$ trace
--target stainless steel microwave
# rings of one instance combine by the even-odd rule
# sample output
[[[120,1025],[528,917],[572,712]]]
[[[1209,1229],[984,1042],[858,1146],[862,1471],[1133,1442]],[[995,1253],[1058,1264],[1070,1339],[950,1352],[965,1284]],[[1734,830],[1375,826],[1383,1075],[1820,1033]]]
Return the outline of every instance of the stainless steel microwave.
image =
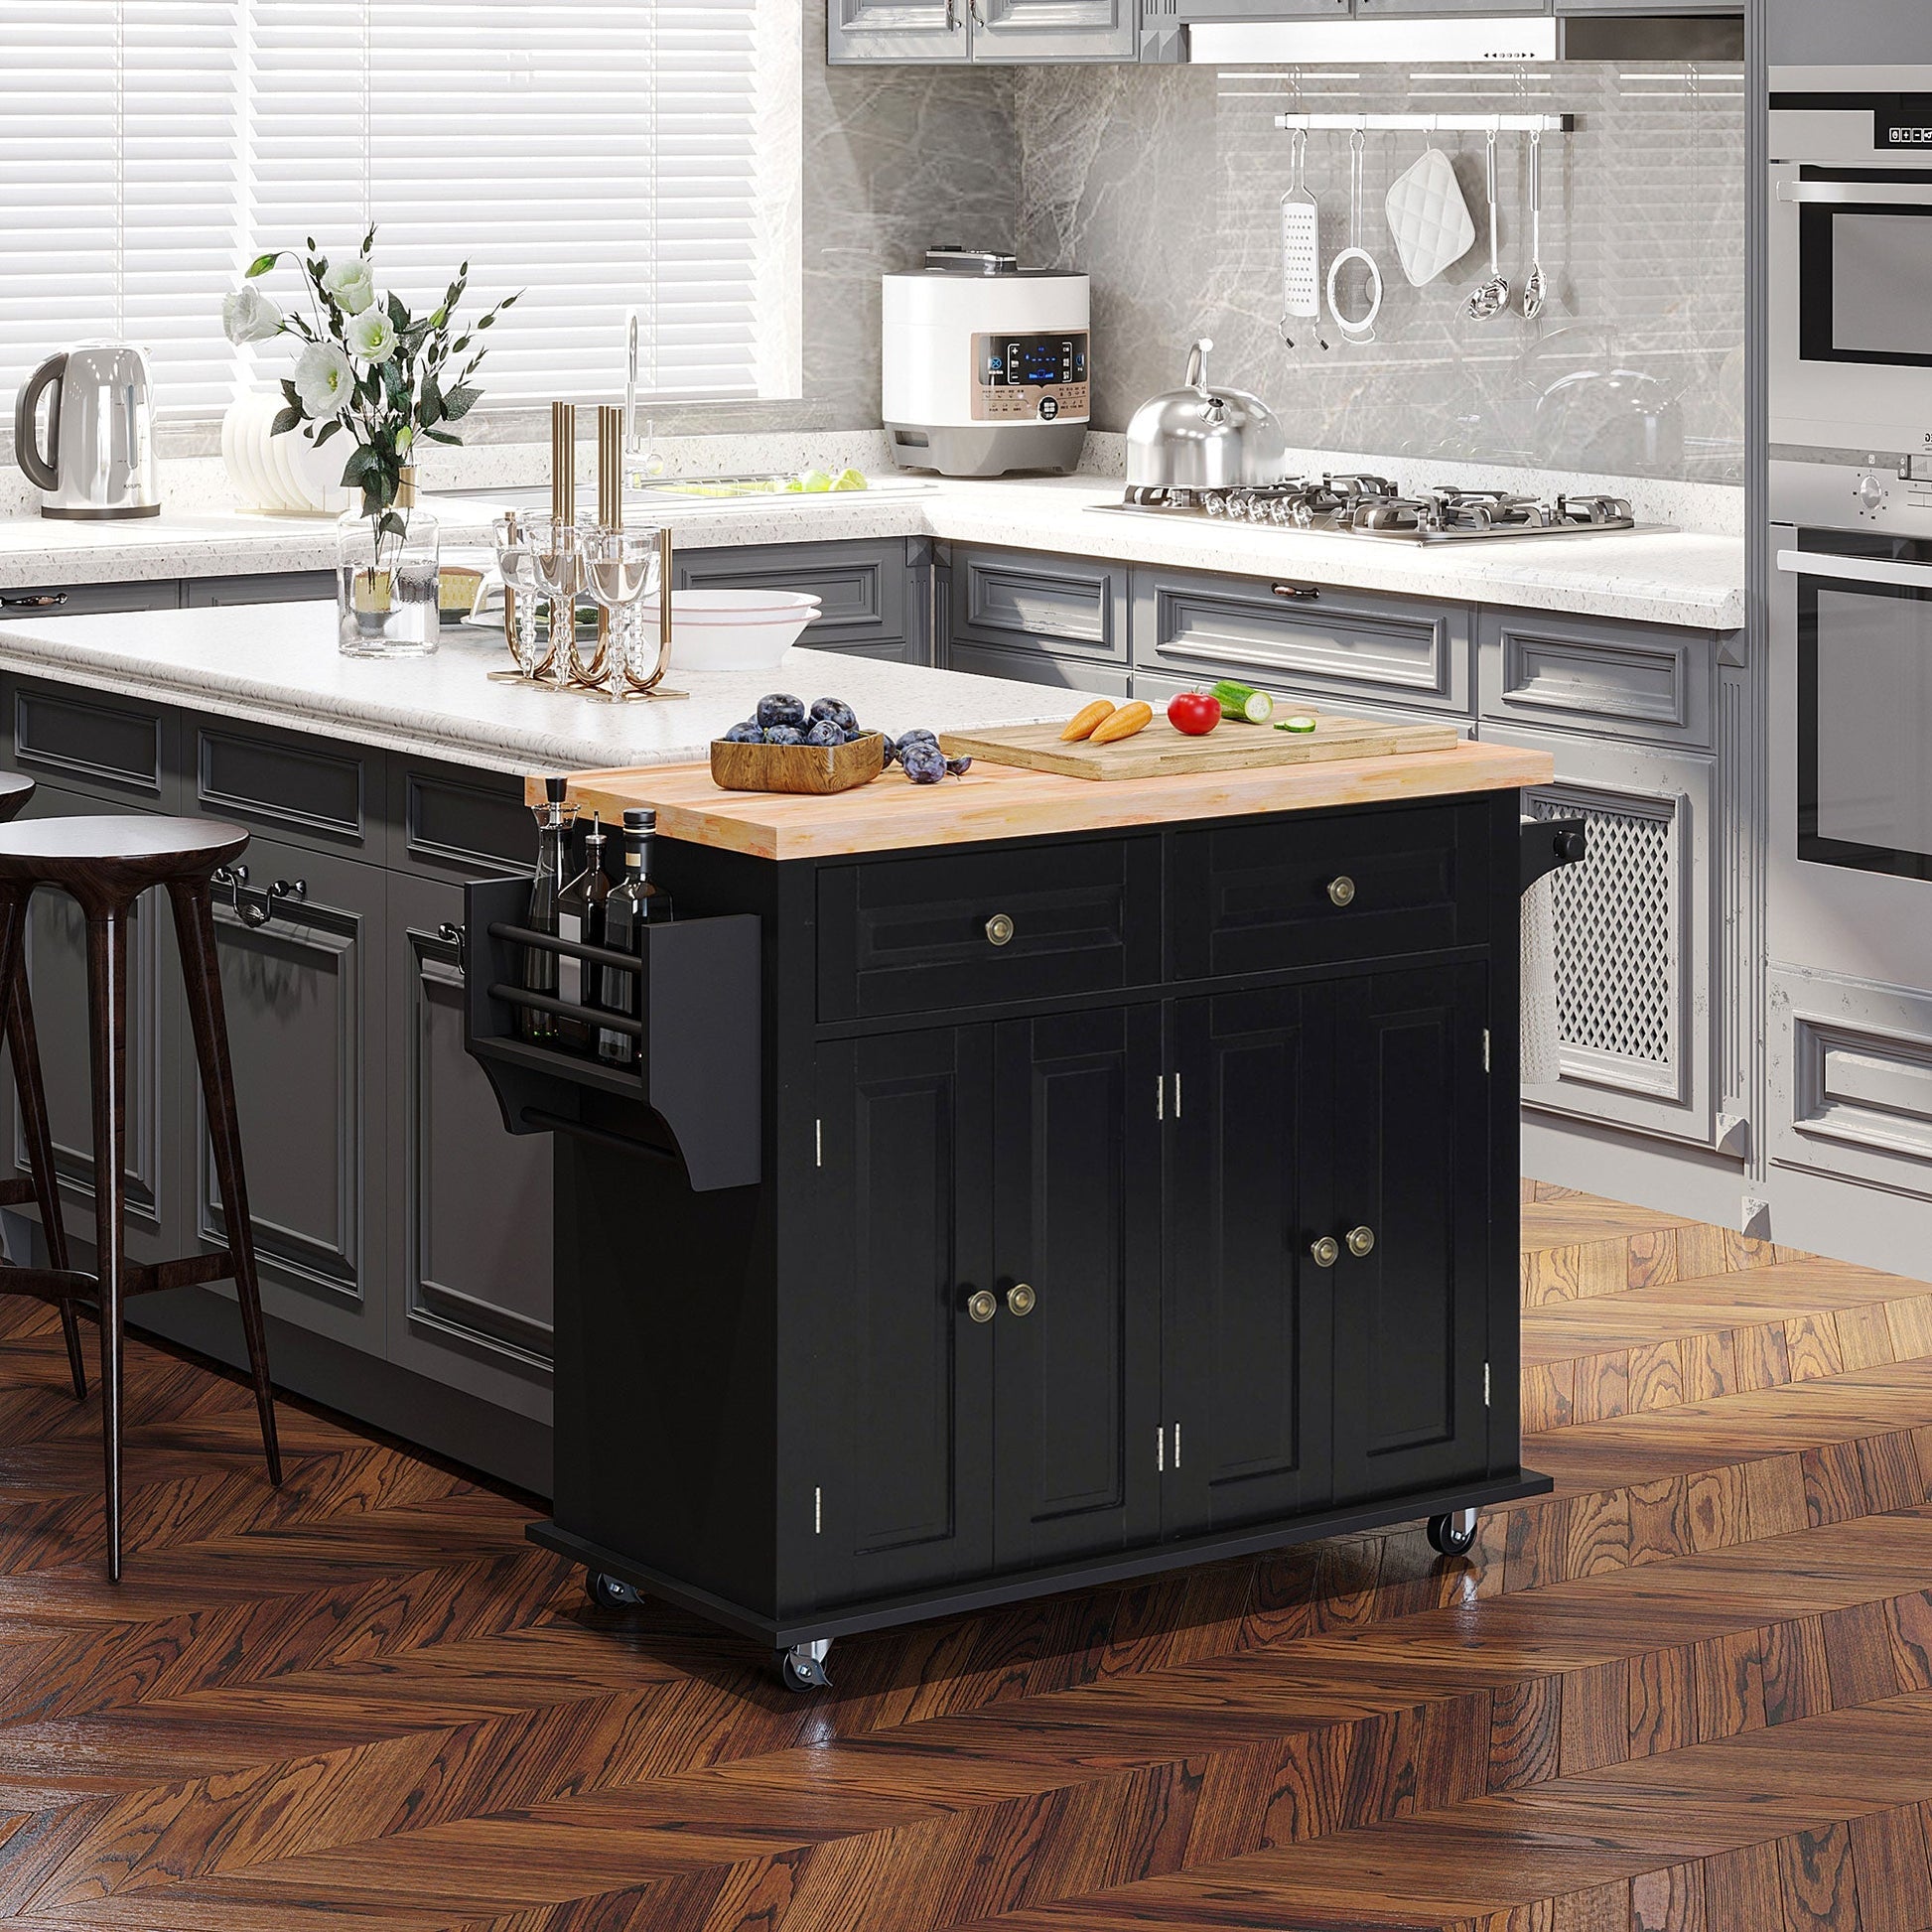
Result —
[[[1856,453],[1932,451],[1932,69],[1781,69],[1772,74],[1770,269],[1770,405],[1772,442],[1789,448]]]

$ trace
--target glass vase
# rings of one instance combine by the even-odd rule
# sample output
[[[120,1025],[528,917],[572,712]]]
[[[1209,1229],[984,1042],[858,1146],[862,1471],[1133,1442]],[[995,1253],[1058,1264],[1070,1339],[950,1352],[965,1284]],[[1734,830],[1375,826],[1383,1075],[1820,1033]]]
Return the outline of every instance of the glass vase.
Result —
[[[440,633],[439,583],[440,532],[435,515],[416,501],[413,472],[404,469],[397,500],[386,519],[372,518],[355,509],[338,521],[338,593],[340,649],[345,655],[379,657],[423,656],[437,650]]]

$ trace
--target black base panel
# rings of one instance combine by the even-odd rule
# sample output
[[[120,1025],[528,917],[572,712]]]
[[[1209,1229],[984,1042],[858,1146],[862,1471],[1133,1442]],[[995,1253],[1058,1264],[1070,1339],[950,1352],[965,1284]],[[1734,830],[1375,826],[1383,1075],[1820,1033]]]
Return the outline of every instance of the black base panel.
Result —
[[[866,1633],[939,1617],[998,1607],[1031,1598],[1110,1585],[1175,1569],[1261,1554],[1314,1540],[1530,1498],[1553,1491],[1553,1478],[1521,1469],[1514,1475],[1319,1512],[1253,1530],[1179,1540],[1085,1563],[1012,1574],[831,1610],[805,1619],[780,1622],[618,1555],[543,1520],[526,1525],[526,1537],[534,1543],[773,1649]]]

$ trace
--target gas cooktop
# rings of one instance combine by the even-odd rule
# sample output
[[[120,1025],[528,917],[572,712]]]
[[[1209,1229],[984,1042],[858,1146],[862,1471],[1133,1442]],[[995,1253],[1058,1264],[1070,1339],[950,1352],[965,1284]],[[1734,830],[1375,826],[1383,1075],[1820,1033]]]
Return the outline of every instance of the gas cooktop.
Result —
[[[1504,491],[1439,486],[1408,493],[1389,479],[1365,475],[1294,479],[1272,484],[1200,490],[1129,486],[1123,503],[1095,506],[1110,512],[1191,517],[1412,543],[1440,543],[1542,536],[1603,534],[1637,529],[1628,500],[1604,495],[1558,495],[1551,499]]]

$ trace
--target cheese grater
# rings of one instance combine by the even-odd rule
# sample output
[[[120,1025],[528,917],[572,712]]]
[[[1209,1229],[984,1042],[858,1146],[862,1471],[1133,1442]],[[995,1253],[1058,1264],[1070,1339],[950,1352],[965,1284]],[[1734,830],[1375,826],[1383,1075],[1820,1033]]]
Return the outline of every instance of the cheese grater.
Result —
[[[1296,347],[1296,335],[1290,324],[1298,318],[1316,323],[1311,333],[1318,346],[1327,347],[1317,324],[1321,308],[1319,203],[1306,186],[1307,133],[1297,130],[1294,143],[1292,184],[1281,205],[1283,265],[1283,316],[1280,332],[1286,345]]]

